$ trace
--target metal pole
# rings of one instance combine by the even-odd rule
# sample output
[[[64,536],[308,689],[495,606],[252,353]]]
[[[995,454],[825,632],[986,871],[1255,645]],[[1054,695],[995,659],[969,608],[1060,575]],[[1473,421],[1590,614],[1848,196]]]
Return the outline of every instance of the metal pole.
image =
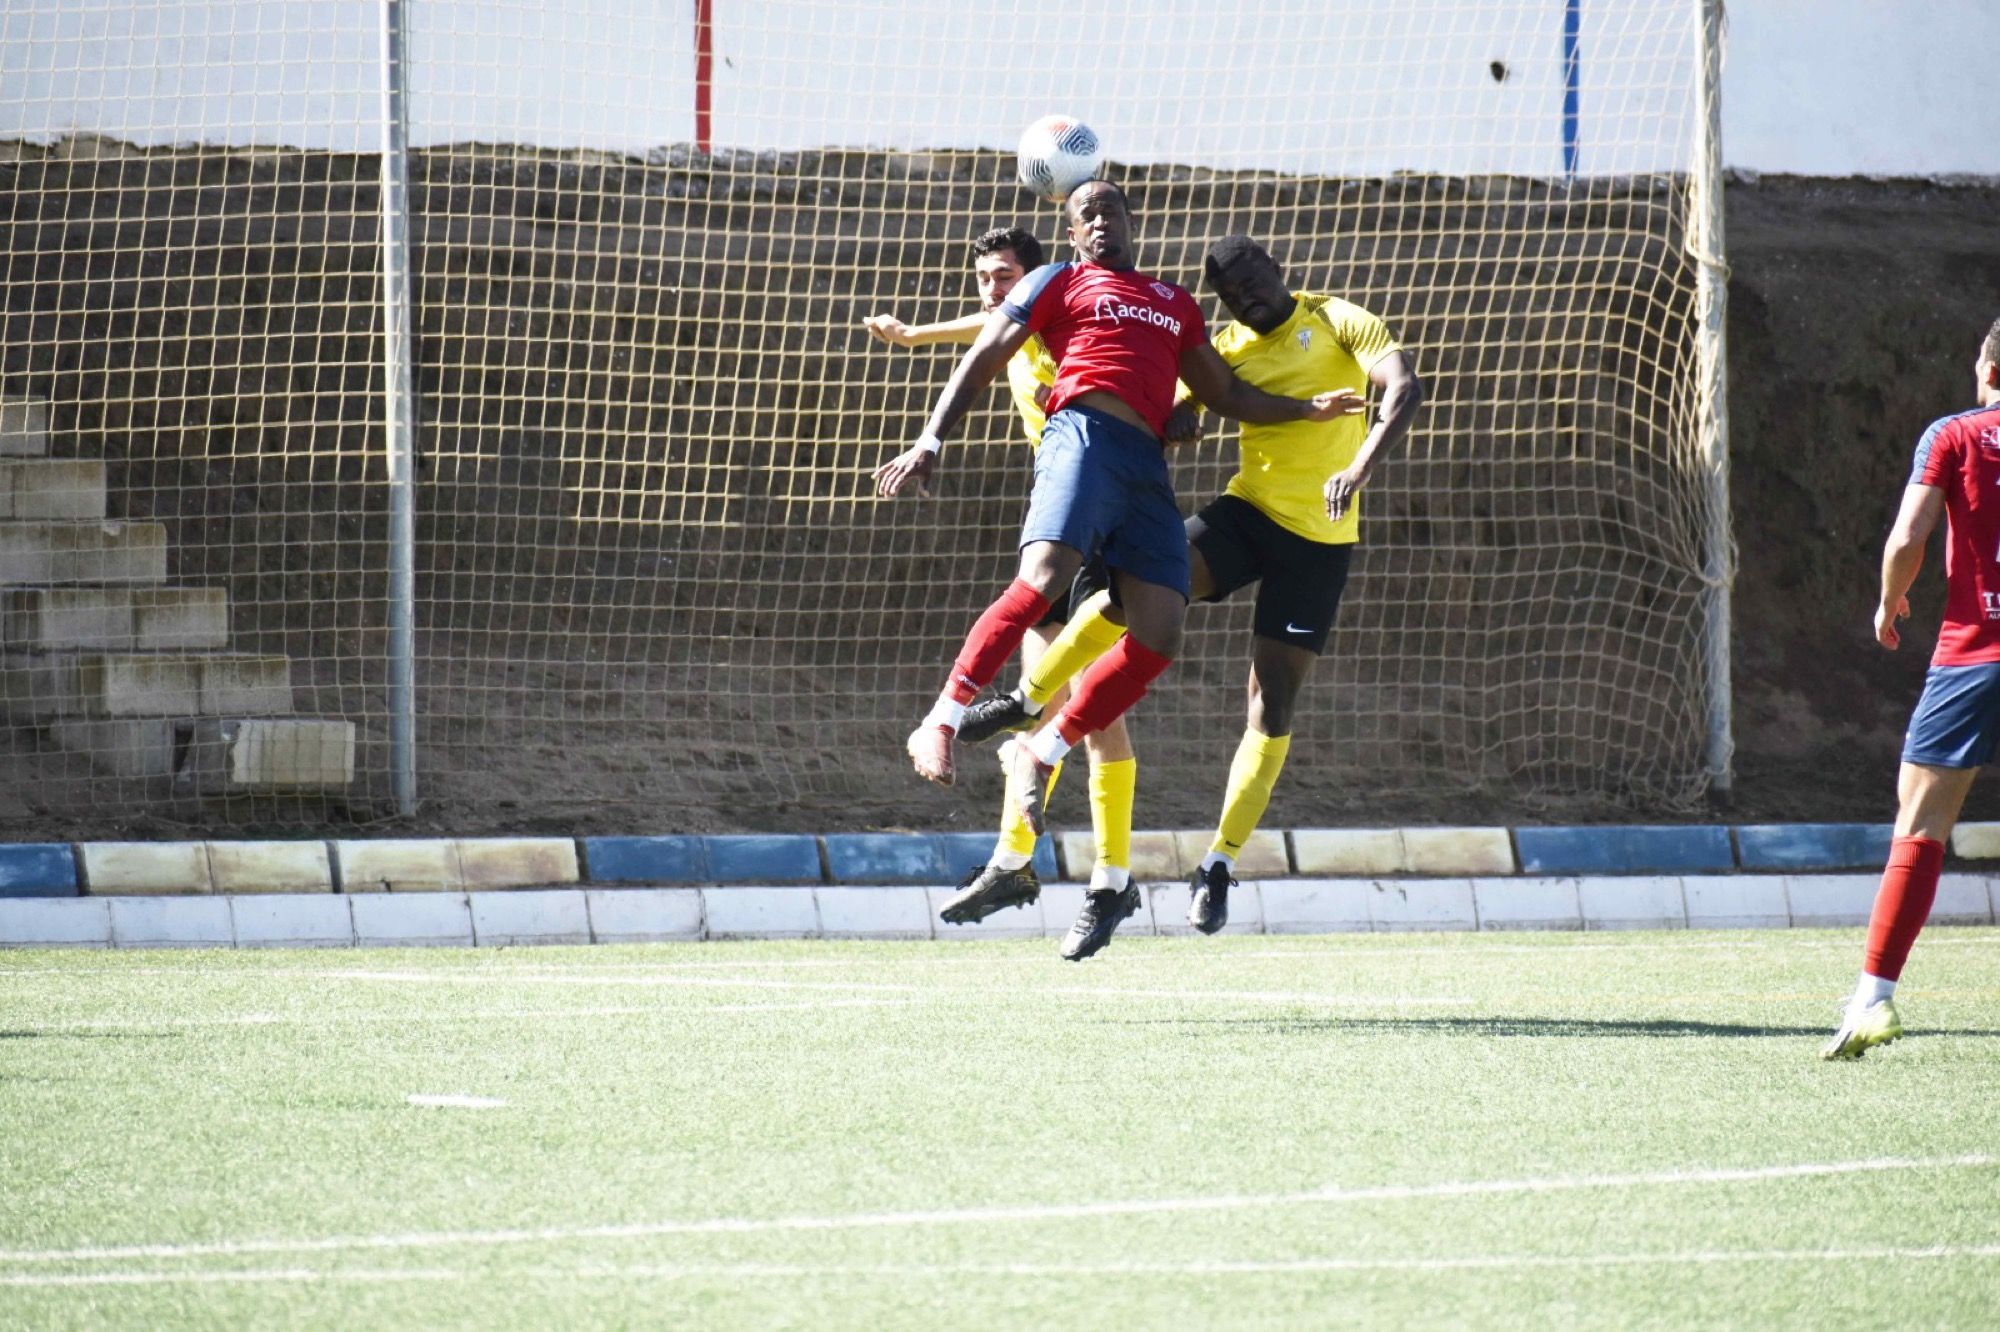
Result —
[[[389,621],[388,700],[393,792],[398,814],[409,815],[415,812],[414,561],[414,470],[416,415],[412,378],[414,355],[414,301],[411,278],[407,204],[408,186],[405,41],[402,0],[380,0],[382,96],[381,211],[383,295],[385,455],[389,486]]]
[[[1725,320],[1729,271],[1725,256],[1723,169],[1721,134],[1721,69],[1726,20],[1724,0],[1695,0],[1698,43],[1698,130],[1691,186],[1688,246],[1696,265],[1697,372],[1696,411],[1699,465],[1705,485],[1704,580],[1708,741],[1706,770],[1712,795],[1726,800],[1733,788],[1733,737],[1731,679],[1731,593],[1737,564],[1730,517]]]

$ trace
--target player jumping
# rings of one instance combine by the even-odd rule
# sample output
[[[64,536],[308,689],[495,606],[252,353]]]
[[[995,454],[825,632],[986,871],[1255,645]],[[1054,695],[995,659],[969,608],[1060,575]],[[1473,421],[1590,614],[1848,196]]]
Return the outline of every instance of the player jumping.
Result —
[[[2000,485],[2000,319],[1984,336],[1974,367],[1977,408],[1933,422],[1917,443],[1914,466],[1882,558],[1880,600],[1874,615],[1875,638],[1887,650],[1899,647],[1896,621],[1910,616],[1907,594],[1922,565],[1925,545],[1941,514],[1946,516],[1946,607],[1932,663],[1907,731],[1898,784],[1898,809],[1888,862],[1874,903],[1860,979],[1822,1059],[1854,1059],[1904,1033],[1892,998],[1906,959],[1933,906],[1946,843],[1979,768],[1992,761],[2000,740],[2000,539],[2000,511],[1993,498]]]
[[[1271,393],[1290,393],[1333,382],[1360,392],[1372,381],[1383,395],[1380,417],[1367,431],[1359,418],[1244,425],[1238,470],[1219,497],[1186,522],[1195,599],[1218,602],[1251,583],[1259,584],[1254,613],[1247,726],[1230,768],[1217,832],[1191,883],[1190,924],[1210,934],[1226,925],[1234,859],[1260,821],[1287,755],[1296,698],[1326,644],[1343,592],[1359,527],[1359,494],[1380,458],[1406,434],[1422,401],[1422,387],[1407,356],[1378,317],[1337,297],[1289,289],[1275,260],[1246,236],[1228,236],[1211,247],[1204,266],[1206,280],[1236,320],[1215,333],[1214,347],[1243,380]],[[1025,670],[1019,690],[973,704],[961,730],[971,742],[1033,723],[1071,675],[1094,657],[1120,617],[1107,598],[1097,597],[1083,607],[1049,651]]]
[[[1176,372],[1208,406],[1224,415],[1264,423],[1303,419],[1329,420],[1362,410],[1363,400],[1348,388],[1299,399],[1272,396],[1239,379],[1208,342],[1200,307],[1186,290],[1136,271],[1128,202],[1117,185],[1099,179],[1079,186],[1067,200],[1070,239],[1082,260],[1039,268],[1015,288],[953,372],[917,444],[874,473],[881,495],[926,489],[945,437],[1029,335],[1040,335],[1058,363],[1015,580],[973,625],[936,704],[905,744],[918,774],[947,785],[955,776],[954,741],[967,706],[990,681],[1091,553],[1103,552],[1127,616],[1128,632],[1087,670],[1054,722],[1015,747],[1009,761],[1010,787],[1030,826],[1040,832],[1046,778],[1071,746],[1129,710],[1178,651],[1190,583],[1186,542],[1160,439],[1175,396]],[[1093,890],[1062,952],[1078,960],[1097,951],[1140,903],[1135,885],[1118,892]]]

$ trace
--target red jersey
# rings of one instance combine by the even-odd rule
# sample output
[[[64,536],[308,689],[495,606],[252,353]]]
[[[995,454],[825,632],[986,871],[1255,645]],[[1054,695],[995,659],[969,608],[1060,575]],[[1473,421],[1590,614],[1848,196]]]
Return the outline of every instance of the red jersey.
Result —
[[[1953,666],[2000,662],[2000,403],[1944,418],[1932,424],[1918,442],[1910,484],[1939,487],[1944,493],[1947,517],[1946,572],[1949,592],[1932,665]]]
[[[1159,435],[1173,406],[1182,353],[1207,343],[1204,318],[1195,297],[1182,288],[1133,271],[1115,271],[1089,262],[1041,266],[1017,283],[1000,309],[1040,337],[1059,367],[1046,409],[1051,416],[1082,395],[1098,390],[1115,394]]]

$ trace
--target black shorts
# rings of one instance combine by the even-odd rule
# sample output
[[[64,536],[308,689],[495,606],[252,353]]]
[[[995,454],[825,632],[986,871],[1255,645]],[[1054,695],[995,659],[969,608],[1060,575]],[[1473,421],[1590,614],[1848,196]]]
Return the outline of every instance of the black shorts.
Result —
[[[1320,543],[1295,534],[1240,497],[1224,495],[1211,502],[1196,516],[1206,529],[1192,544],[1204,558],[1215,589],[1204,601],[1220,601],[1250,583],[1259,582],[1253,625],[1257,635],[1322,654],[1334,622],[1348,576],[1353,548],[1352,543]]]
[[[1075,611],[1092,596],[1108,587],[1110,582],[1108,571],[1100,557],[1093,556],[1081,568],[1067,591],[1053,601],[1049,610],[1036,624],[1035,628],[1058,627],[1066,624]]]

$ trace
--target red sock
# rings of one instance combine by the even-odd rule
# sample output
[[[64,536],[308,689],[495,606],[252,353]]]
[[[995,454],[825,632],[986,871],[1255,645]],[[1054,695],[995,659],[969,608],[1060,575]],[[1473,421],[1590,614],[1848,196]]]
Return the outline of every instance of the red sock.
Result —
[[[1048,612],[1051,602],[1018,577],[974,624],[952,668],[952,674],[947,687],[955,702],[968,703],[995,677],[1030,629]]]
[[[1065,740],[1073,745],[1110,724],[1142,698],[1151,682],[1170,666],[1170,659],[1143,646],[1128,633],[1087,669],[1076,686],[1073,696],[1056,721]]]
[[[1864,972],[1885,980],[1898,980],[1909,953],[1932,908],[1942,868],[1944,843],[1926,838],[1907,836],[1894,838],[1884,875],[1873,907],[1864,961]]]

